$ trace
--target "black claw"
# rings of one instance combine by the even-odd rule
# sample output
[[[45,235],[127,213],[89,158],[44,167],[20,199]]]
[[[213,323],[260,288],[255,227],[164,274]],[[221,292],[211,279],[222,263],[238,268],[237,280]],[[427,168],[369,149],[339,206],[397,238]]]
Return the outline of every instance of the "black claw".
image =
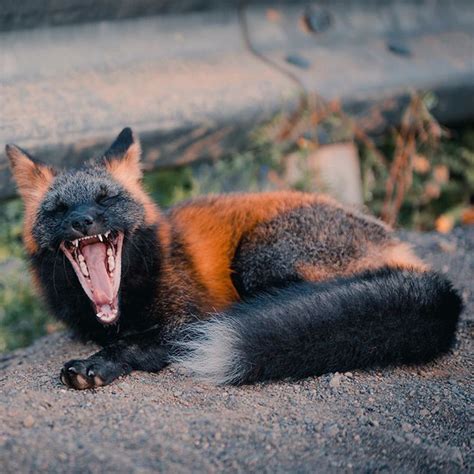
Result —
[[[93,369],[89,369],[87,372],[87,376],[90,377],[94,377],[95,375],[95,373]]]
[[[60,375],[60,379],[63,384],[63,385],[67,385],[67,379],[64,369],[62,369]]]
[[[72,373],[76,374],[78,373],[76,369],[72,366],[67,369],[67,370]]]

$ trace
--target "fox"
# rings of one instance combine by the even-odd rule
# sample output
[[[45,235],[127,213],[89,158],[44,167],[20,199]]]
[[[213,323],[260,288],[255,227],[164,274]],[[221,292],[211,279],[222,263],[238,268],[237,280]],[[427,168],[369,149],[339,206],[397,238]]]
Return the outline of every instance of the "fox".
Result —
[[[432,270],[385,223],[359,210],[343,205],[325,194],[280,191],[199,196],[162,211],[143,188],[140,141],[130,128],[124,128],[104,154],[92,158],[76,168],[62,170],[49,166],[15,145],[5,147],[24,207],[23,241],[34,283],[53,314],[84,341],[92,340],[102,348],[88,358],[67,361],[59,372],[60,382],[73,389],[95,389],[137,370],[157,373],[171,363],[179,363],[198,378],[215,385],[237,385],[286,379],[295,380],[322,374],[429,362],[450,351],[456,339],[456,330],[463,305],[457,290],[446,277]]]

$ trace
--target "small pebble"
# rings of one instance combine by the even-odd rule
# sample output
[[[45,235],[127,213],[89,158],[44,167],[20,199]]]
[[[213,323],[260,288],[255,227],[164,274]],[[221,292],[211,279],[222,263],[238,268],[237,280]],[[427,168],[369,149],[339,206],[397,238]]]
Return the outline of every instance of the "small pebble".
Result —
[[[409,432],[413,431],[413,426],[411,424],[407,423],[402,423],[401,427],[403,431],[408,433]]]
[[[340,386],[341,382],[341,374],[337,373],[330,379],[329,386],[332,388],[337,388]]]
[[[442,240],[438,242],[438,245],[441,250],[446,253],[453,253],[456,251],[457,247],[456,243],[451,242],[443,240]]]
[[[33,427],[35,423],[35,420],[32,415],[28,415],[23,421],[23,425],[27,428],[29,428]]]

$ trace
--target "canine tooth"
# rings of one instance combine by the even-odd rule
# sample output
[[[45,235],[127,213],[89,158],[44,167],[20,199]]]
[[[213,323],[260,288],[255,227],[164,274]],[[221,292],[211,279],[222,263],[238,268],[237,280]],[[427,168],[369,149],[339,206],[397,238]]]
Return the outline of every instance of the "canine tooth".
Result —
[[[101,242],[103,242],[103,237],[100,233],[98,236],[98,237]]]
[[[114,253],[112,249],[110,248],[107,249],[107,254],[109,257],[114,255]]]
[[[88,277],[89,275],[88,269],[86,264],[84,263],[86,262],[81,261],[80,264],[80,268],[84,276]]]
[[[75,247],[78,247],[79,243],[78,239],[77,239],[72,242]]]
[[[81,254],[79,254],[78,259],[80,262],[85,262],[85,259],[83,255]]]
[[[110,232],[111,231],[108,231],[104,234],[106,238],[109,236]]]
[[[112,272],[114,270],[115,266],[115,261],[113,256],[109,256],[108,259],[108,263],[109,271]]]

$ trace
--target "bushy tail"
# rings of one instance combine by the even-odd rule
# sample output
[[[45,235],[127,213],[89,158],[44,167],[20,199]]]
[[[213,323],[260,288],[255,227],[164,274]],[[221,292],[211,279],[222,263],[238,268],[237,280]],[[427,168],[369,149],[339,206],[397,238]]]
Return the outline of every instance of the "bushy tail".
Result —
[[[179,344],[181,354],[174,358],[200,377],[218,384],[238,384],[289,377],[298,378],[331,372],[398,364],[426,362],[448,351],[453,345],[457,323],[462,309],[461,299],[448,280],[434,272],[421,273],[413,271],[385,268],[353,277],[337,279],[322,283],[301,282],[242,302],[208,320],[192,326]]]

